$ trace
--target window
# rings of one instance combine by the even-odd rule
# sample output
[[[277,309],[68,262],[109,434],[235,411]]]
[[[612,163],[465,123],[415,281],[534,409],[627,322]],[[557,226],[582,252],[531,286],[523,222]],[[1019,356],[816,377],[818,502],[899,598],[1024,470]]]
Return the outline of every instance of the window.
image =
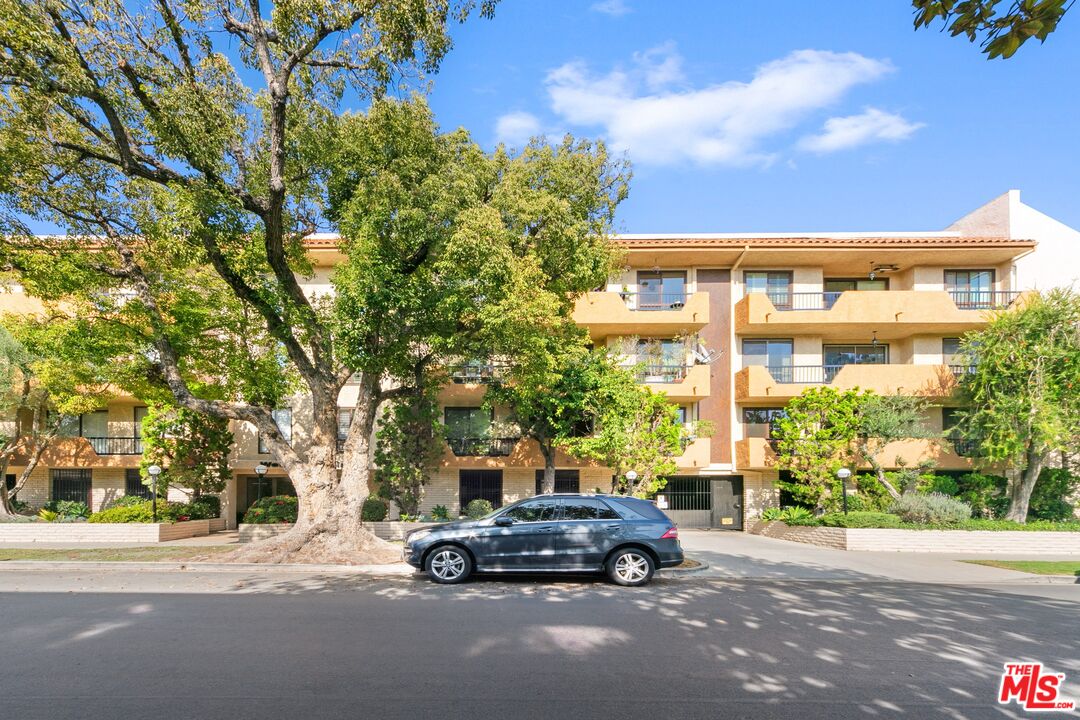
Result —
[[[744,367],[753,366],[766,366],[777,382],[793,382],[792,374],[793,356],[793,341],[789,339],[744,339],[742,344],[743,360]]]
[[[579,492],[580,474],[578,470],[561,470],[557,469],[555,472],[555,485],[554,492],[559,493],[574,493]],[[538,469],[535,473],[535,494],[540,495],[542,491],[542,487],[544,470]]]
[[[842,367],[846,365],[859,364],[888,364],[888,344],[858,344],[856,345],[823,345],[825,372],[825,382],[831,382]]]
[[[152,497],[151,489],[142,482],[140,470],[136,468],[129,468],[125,470],[125,494],[131,496],[136,496],[148,499]]]
[[[638,301],[636,306],[638,310],[663,310],[678,309],[684,306],[686,301],[686,290],[687,274],[683,271],[639,271],[637,275],[638,291]]]
[[[826,278],[824,282],[824,292],[823,299],[824,309],[831,309],[843,292],[850,291],[888,291],[888,279],[882,279],[854,278],[850,279],[844,278]]]
[[[469,470],[461,469],[459,473],[459,498],[460,510],[463,514],[469,502],[475,499],[484,499],[489,501],[494,509],[502,506],[502,470]]]
[[[783,408],[743,408],[744,438],[771,438],[774,423],[785,415]]]
[[[488,436],[493,418],[492,412],[479,407],[448,407],[443,411],[447,437],[457,439],[484,438]]]
[[[353,413],[353,409],[339,409],[337,416],[337,438],[339,442],[343,442],[347,439],[348,433],[352,423]]]
[[[134,407],[133,416],[133,436],[137,438],[142,438],[142,423],[148,413],[148,408],[144,406]]]
[[[950,407],[942,407],[942,429],[946,434],[957,426],[959,422],[960,408]]]
[[[91,505],[92,477],[92,471],[88,469],[52,469],[51,474],[51,500],[81,502]]]
[[[993,307],[993,289],[995,277],[995,272],[991,269],[978,269],[974,270],[945,270],[944,279],[946,289],[951,295],[957,306],[962,309],[985,309]]]
[[[793,274],[789,271],[745,271],[743,276],[746,287],[746,293],[765,293],[777,309],[791,309],[792,303],[792,290]]]
[[[272,416],[274,421],[285,442],[291,444],[292,438],[292,418],[291,409],[286,408],[272,410]],[[266,454],[270,452],[261,433],[259,433],[258,452],[261,454]]]
[[[7,492],[10,493],[13,491],[17,482],[17,475],[13,473],[6,473],[5,476],[5,483]]]
[[[516,522],[549,522],[554,520],[557,503],[556,499],[539,499],[524,502],[508,510],[504,515],[511,518]]]
[[[561,519],[570,521],[579,520],[613,520],[621,519],[619,515],[599,500],[591,498],[573,498],[563,500]]]
[[[960,338],[942,338],[942,350],[943,364],[950,365],[960,364],[959,358],[960,348]]]
[[[108,437],[108,412],[103,410],[89,413],[86,413],[81,416],[81,426],[80,433],[83,438],[104,438]]]

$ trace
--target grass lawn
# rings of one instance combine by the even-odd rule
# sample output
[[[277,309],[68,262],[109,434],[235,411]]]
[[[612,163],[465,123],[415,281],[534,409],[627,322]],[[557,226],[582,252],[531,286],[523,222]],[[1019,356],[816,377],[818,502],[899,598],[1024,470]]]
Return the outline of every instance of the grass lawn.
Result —
[[[1007,561],[985,560],[970,560],[965,562],[1035,574],[1056,575],[1074,575],[1080,578],[1080,561]]]
[[[223,546],[145,547],[112,548],[58,549],[0,549],[0,561],[24,560],[35,561],[88,561],[92,562],[115,561],[139,561],[144,562],[185,560],[196,557],[238,549],[236,545]]]

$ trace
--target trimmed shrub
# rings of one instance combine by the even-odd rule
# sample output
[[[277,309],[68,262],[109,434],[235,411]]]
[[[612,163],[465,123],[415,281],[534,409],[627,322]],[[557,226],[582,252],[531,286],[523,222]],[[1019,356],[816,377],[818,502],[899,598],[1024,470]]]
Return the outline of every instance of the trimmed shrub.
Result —
[[[954,498],[937,493],[923,494],[910,493],[902,496],[893,502],[890,508],[890,512],[900,517],[903,522],[917,524],[939,524],[946,525],[955,524],[971,519],[971,505]]]
[[[1072,474],[1067,470],[1058,468],[1046,468],[1041,472],[1031,495],[1027,520],[1065,521],[1073,518],[1075,509],[1070,500],[1080,488],[1080,477]]]
[[[221,501],[219,497],[214,495],[203,495],[189,503],[190,513],[192,519],[211,519],[220,517],[221,509]]]
[[[1007,482],[1005,477],[975,473],[968,473],[958,478],[957,482],[958,486],[957,499],[967,503],[972,507],[972,513],[974,517],[991,519],[1003,516],[1007,510],[1009,502],[1006,492]]]
[[[386,519],[388,512],[388,507],[386,501],[373,497],[368,497],[364,502],[361,511],[361,519],[365,522],[378,522]]]
[[[485,499],[476,498],[468,503],[465,510],[465,514],[472,519],[479,519],[491,513],[494,509],[491,502]]]
[[[839,513],[828,514],[821,517],[821,524],[829,527],[850,528],[896,528],[901,527],[901,520],[897,515],[879,512],[854,511],[847,514]]]
[[[86,518],[90,516],[90,510],[86,503],[77,501],[61,501],[53,500],[46,503],[43,507],[45,510],[56,513],[60,518],[77,517]]]
[[[298,501],[296,497],[290,496],[270,496],[257,501],[245,512],[242,522],[246,524],[262,524],[295,523],[297,518],[298,510]]]
[[[111,507],[92,514],[88,521],[94,523],[153,523],[153,506],[151,501],[142,500],[138,503],[133,502],[126,504],[115,504]],[[192,519],[190,506],[186,504],[175,503],[159,500],[157,504],[157,522],[162,523],[172,523]]]
[[[109,507],[123,507],[139,505],[147,501],[146,499],[138,495],[123,495],[110,503]]]
[[[919,492],[924,493],[937,493],[950,496],[955,496],[959,491],[959,483],[955,478],[945,475],[930,474],[922,476],[919,480],[917,487]]]

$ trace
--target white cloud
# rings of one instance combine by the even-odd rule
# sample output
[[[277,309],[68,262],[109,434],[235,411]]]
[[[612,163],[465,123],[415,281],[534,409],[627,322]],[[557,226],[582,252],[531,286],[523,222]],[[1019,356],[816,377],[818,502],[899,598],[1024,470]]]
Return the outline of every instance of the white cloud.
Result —
[[[731,81],[698,89],[674,87],[683,81],[680,59],[672,46],[663,46],[634,56],[635,66],[628,70],[617,67],[607,74],[595,74],[582,62],[570,62],[550,72],[546,80],[552,110],[567,124],[599,128],[616,150],[627,150],[635,162],[659,164],[687,163],[737,165],[768,165],[776,156],[762,148],[765,140],[797,125],[813,113],[838,102],[853,86],[874,81],[892,71],[891,63],[857,54],[802,49],[758,67],[749,81]]]
[[[591,5],[590,10],[615,17],[619,17],[632,12],[632,8],[629,7],[624,0],[602,0]]]
[[[506,144],[511,147],[518,148],[524,147],[533,136],[541,134],[541,128],[540,121],[533,115],[527,112],[513,112],[502,115],[497,119],[495,128],[496,142]]]
[[[906,139],[919,129],[925,127],[923,123],[910,122],[899,115],[886,112],[873,108],[868,108],[862,113],[857,115],[829,118],[825,123],[821,133],[804,137],[798,143],[799,149],[822,154],[848,149],[878,141],[886,141],[897,142]]]

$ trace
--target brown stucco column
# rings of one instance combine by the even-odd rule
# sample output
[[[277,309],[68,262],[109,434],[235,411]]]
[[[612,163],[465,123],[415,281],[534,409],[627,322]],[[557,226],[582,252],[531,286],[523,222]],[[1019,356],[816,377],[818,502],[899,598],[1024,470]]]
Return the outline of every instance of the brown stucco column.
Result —
[[[699,418],[714,423],[715,431],[710,444],[710,463],[732,463],[731,397],[730,393],[732,349],[730,345],[731,331],[731,271],[726,269],[698,269],[696,291],[709,293],[709,323],[698,332],[706,348],[718,354],[710,366],[710,395],[699,402]]]

